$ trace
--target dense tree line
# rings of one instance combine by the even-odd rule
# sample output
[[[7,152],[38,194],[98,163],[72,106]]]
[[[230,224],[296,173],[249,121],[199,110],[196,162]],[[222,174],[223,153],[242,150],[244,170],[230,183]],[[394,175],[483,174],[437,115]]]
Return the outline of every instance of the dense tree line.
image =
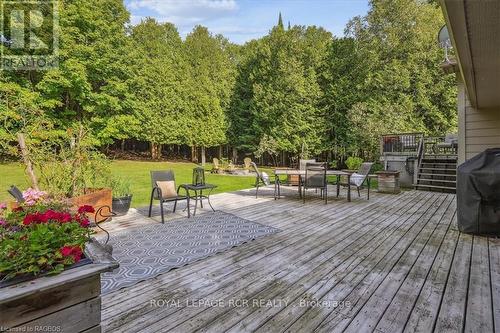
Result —
[[[183,41],[174,25],[147,18],[134,26],[129,25],[129,15],[122,0],[61,0],[60,5],[60,66],[56,69],[40,72],[1,71],[0,76],[0,115],[3,125],[0,129],[0,145],[4,155],[15,152],[15,133],[22,130],[33,140],[53,140],[66,137],[82,124],[91,131],[94,144],[101,147],[129,139],[148,141],[152,158],[160,158],[162,145],[185,145],[192,147],[193,157],[200,150],[204,159],[206,148],[226,144],[238,152],[276,155],[283,151],[294,157],[327,154],[330,159],[356,154],[373,158],[377,152],[378,136],[383,133],[420,131],[433,134],[453,131],[456,126],[455,87],[453,76],[444,76],[439,67],[443,55],[435,40],[438,29],[445,23],[435,1],[399,0],[372,0],[367,16],[353,18],[346,27],[346,37],[336,38],[321,27],[284,26],[281,18],[266,36],[241,46],[233,44],[221,35],[213,35],[205,27],[197,26]]]

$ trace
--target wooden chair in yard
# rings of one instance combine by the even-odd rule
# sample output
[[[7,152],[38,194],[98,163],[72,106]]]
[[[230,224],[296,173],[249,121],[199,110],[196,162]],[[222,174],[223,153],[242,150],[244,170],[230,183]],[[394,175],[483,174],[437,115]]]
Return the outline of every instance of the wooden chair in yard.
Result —
[[[344,186],[353,186],[357,189],[358,197],[360,197],[360,188],[361,190],[366,182],[367,190],[367,199],[369,200],[369,194],[370,188],[369,175],[372,167],[374,163],[370,162],[366,162],[361,164],[361,165],[357,172],[352,173],[350,179],[350,185],[345,182],[340,182],[339,185]],[[342,170],[345,171],[347,170]]]
[[[251,167],[252,159],[249,157],[245,157],[243,161],[244,163],[244,168],[245,170],[249,170]]]
[[[151,217],[152,210],[153,200],[159,200],[160,202],[161,221],[164,223],[164,216],[163,203],[170,202],[174,202],[173,212],[175,212],[178,200],[187,200],[189,208],[189,197],[186,195],[179,195],[179,189],[182,187],[180,186],[176,188],[174,175],[173,171],[169,170],[167,171],[151,171],[151,181],[153,189],[152,190],[150,200],[149,211],[148,216]]]
[[[305,176],[302,181],[302,196],[304,204],[305,202],[307,189],[313,189],[317,190],[320,189],[320,195],[324,200],[326,205],[328,199],[327,192],[327,186],[328,184],[326,174],[327,166],[326,168],[326,163],[305,163]]]
[[[213,166],[211,172],[212,173],[217,173],[220,167],[219,159],[217,158],[213,158]]]

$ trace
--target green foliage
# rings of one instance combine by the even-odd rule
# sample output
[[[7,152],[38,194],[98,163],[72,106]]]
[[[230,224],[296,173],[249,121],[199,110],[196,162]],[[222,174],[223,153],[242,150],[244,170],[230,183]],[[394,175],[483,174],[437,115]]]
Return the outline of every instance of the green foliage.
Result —
[[[206,28],[201,26],[196,26],[192,32],[187,36],[184,46],[187,60],[189,64],[189,90],[187,94],[187,110],[189,127],[186,131],[186,144],[209,147],[221,144],[226,142],[226,120],[225,109],[229,103],[230,94],[233,86],[232,67],[228,49],[229,43],[221,36],[212,36]]]
[[[111,185],[113,196],[114,197],[122,197],[126,196],[131,195],[131,182],[121,177],[114,176],[111,181]]]
[[[240,139],[237,143],[240,147],[252,147],[254,151],[257,150],[263,136],[268,135],[275,140],[277,150],[290,152],[298,155],[305,145],[312,154],[318,153],[321,149],[324,131],[324,123],[321,119],[322,113],[319,103],[322,93],[318,81],[318,65],[322,60],[321,52],[325,50],[331,39],[331,35],[322,29],[313,27],[308,28],[296,26],[288,30],[278,25],[268,35],[257,42],[251,42],[243,49],[250,54],[243,57],[238,70],[239,77],[236,86],[236,95],[233,100],[231,111],[231,125],[232,137],[240,135],[246,142]]]
[[[87,129],[92,146],[100,147],[131,138],[149,142],[153,158],[160,158],[162,144],[190,145],[194,147],[210,147],[227,143],[246,153],[262,154],[262,145],[274,144],[272,157],[285,150],[294,158],[328,152],[340,159],[353,154],[372,160],[377,158],[379,136],[387,132],[424,132],[430,134],[442,134],[456,129],[456,89],[453,75],[444,75],[439,66],[443,55],[435,40],[436,31],[445,23],[440,10],[433,2],[409,0],[372,0],[367,16],[354,18],[346,25],[346,38],[336,38],[320,27],[284,26],[282,16],[268,35],[238,47],[220,35],[212,35],[206,27],[196,26],[183,42],[175,26],[148,18],[133,27],[129,25],[129,15],[122,0],[62,0],[60,4],[60,68],[44,72],[4,72],[0,74],[0,147],[2,155],[17,155],[16,132],[24,131],[30,142],[55,144],[67,137],[66,130],[82,126]],[[13,51],[0,46],[7,53]]]
[[[358,91],[359,95],[349,100],[346,117],[351,126],[352,134],[348,141],[351,151],[357,150],[362,153],[376,154],[380,135],[389,132],[410,132],[421,131],[428,134],[441,134],[455,130],[457,118],[456,111],[456,86],[453,76],[445,76],[438,65],[443,59],[442,51],[435,40],[436,32],[444,23],[440,8],[425,1],[401,0],[373,0],[368,16],[353,18],[346,29],[347,35],[355,41],[353,72],[361,75],[350,75],[354,80],[353,85],[344,87],[345,91]]]
[[[266,134],[264,134],[260,141],[259,145],[254,153],[255,157],[260,158],[266,153],[271,157],[275,166],[277,165],[277,157],[279,153],[278,148],[278,144],[274,138],[269,136]]]
[[[133,28],[131,38],[133,51],[131,55],[133,76],[129,81],[129,85],[134,92],[133,107],[138,126],[134,130],[134,137],[156,144],[177,144],[184,143],[184,134],[188,128],[188,116],[186,112],[186,101],[183,97],[187,94],[185,81],[187,80],[187,65],[181,53],[182,42],[176,28],[170,23],[160,24],[153,19],[148,18]]]
[[[129,126],[137,125],[135,119],[123,115],[131,115],[130,90],[124,82],[130,75],[127,61],[129,49],[125,26],[130,16],[121,0],[68,0],[62,2],[60,8],[60,67],[46,72],[39,80],[35,80],[32,84],[41,94],[41,105],[56,124],[63,128],[76,126],[75,123],[82,123],[92,129],[91,133],[96,139],[96,143],[100,145],[130,136]]]
[[[351,170],[358,170],[362,163],[364,162],[362,158],[353,156],[351,156],[347,158],[346,162],[345,162],[348,169]]]
[[[55,141],[45,141],[38,144],[29,145],[30,155],[39,179],[39,184],[41,188],[55,196],[60,197],[72,197],[83,194],[86,188],[100,188],[109,186],[111,179],[111,172],[109,162],[102,153],[98,152],[94,147],[94,141],[91,140],[81,128],[78,133],[71,137]]]

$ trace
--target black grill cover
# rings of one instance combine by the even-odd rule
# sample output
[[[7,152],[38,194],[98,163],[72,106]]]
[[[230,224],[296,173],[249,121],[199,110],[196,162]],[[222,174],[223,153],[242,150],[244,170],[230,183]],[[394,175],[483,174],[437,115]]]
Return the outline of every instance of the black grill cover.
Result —
[[[460,231],[476,234],[491,234],[500,235],[500,148],[488,149],[460,165],[457,171],[457,220]]]

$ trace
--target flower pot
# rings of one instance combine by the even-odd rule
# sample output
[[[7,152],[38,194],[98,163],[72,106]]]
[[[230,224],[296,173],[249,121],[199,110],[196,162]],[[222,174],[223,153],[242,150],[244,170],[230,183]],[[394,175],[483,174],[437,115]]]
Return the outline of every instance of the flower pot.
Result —
[[[87,205],[93,206],[96,211],[101,207],[104,206],[112,207],[112,190],[109,188],[89,188],[84,190],[84,194],[70,199],[73,207],[71,208],[76,211],[80,206]],[[93,222],[95,222],[94,214],[87,214],[88,218]]]
[[[121,216],[126,215],[130,207],[132,198],[132,194],[127,196],[119,197],[113,197],[112,200],[112,210],[116,215],[117,216]]]
[[[14,285],[0,288],[0,326],[2,330],[22,332],[35,332],[43,327],[44,331],[59,332],[100,332],[101,312],[100,281],[100,273],[118,268],[118,263],[105,251],[103,246],[93,239],[86,246],[85,253],[86,257],[92,260],[92,263],[68,269],[57,275],[39,277],[34,280],[18,283]]]

